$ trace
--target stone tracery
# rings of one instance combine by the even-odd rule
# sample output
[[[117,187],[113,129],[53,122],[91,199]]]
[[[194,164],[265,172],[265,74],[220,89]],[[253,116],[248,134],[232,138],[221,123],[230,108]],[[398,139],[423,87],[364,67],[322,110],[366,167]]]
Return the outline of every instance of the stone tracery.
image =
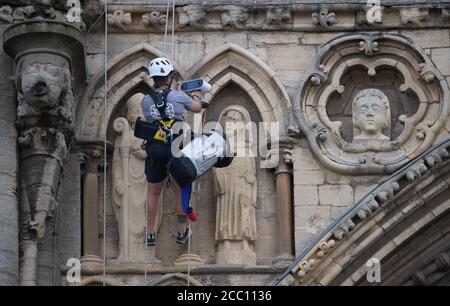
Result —
[[[359,34],[341,36],[322,47],[315,61],[314,66],[301,86],[301,93],[295,106],[295,111],[303,132],[307,135],[313,150],[326,167],[342,173],[378,173],[391,172],[412,158],[430,147],[445,119],[449,115],[448,88],[443,78],[432,64],[430,60],[419,47],[402,37],[388,34]],[[350,143],[342,128],[342,121],[331,121],[328,111],[328,103],[333,95],[339,99],[352,87],[342,85],[343,78],[357,67],[363,67],[368,76],[368,86],[380,86],[370,80],[387,69],[392,69],[401,74],[402,83],[397,90],[399,94],[390,100],[392,108],[402,95],[406,94],[417,98],[419,102],[417,112],[408,116],[400,114],[398,118],[404,128],[399,135],[388,143],[377,146],[361,147]],[[371,151],[375,154],[365,154]]]

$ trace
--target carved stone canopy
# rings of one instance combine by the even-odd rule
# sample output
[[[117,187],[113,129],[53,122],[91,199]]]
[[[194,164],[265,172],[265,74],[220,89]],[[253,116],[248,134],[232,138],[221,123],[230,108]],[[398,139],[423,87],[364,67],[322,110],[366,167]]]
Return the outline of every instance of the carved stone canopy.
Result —
[[[449,115],[449,89],[446,81],[422,49],[411,40],[401,35],[376,33],[344,35],[332,40],[320,48],[309,71],[300,86],[300,93],[295,104],[295,115],[315,154],[325,167],[337,172],[351,174],[383,174],[392,172],[408,161],[419,155],[432,145]],[[387,95],[392,113],[391,129],[385,133],[388,139],[383,141],[356,141],[351,128],[352,102],[358,92],[370,88],[376,89]]]
[[[17,59],[26,55],[41,54],[48,54],[48,59],[51,60],[53,55],[58,55],[58,58],[63,57],[68,61],[71,72],[74,79],[74,89],[75,91],[85,82],[87,73],[86,74],[85,56],[82,32],[74,26],[65,23],[54,21],[29,21],[15,24],[11,26],[3,33],[4,49],[9,55]]]

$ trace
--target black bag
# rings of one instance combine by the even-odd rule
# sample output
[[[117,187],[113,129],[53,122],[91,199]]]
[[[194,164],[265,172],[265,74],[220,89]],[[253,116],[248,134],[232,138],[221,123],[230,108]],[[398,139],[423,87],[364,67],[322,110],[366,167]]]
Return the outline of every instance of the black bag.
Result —
[[[151,123],[144,121],[139,117],[138,117],[135,125],[134,134],[135,137],[149,141],[151,141],[154,139],[154,135],[159,131],[159,125],[157,121],[155,121]]]

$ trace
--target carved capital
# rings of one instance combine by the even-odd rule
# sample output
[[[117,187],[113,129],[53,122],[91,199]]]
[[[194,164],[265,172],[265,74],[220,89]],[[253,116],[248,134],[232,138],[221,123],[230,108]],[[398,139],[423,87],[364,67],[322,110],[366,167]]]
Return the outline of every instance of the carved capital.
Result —
[[[76,147],[78,152],[78,158],[80,162],[84,167],[87,173],[97,174],[98,172],[102,170],[105,163],[104,156],[104,146],[103,142],[99,141],[87,141],[83,142],[77,142]],[[109,143],[107,146],[107,154],[110,154],[111,147]],[[107,167],[109,166],[107,163]]]
[[[64,134],[53,128],[44,128],[36,127],[27,130],[21,134],[18,139],[18,143],[21,149],[21,160],[37,155],[40,156],[47,156],[56,159],[61,166],[64,164],[68,154],[66,140]]]

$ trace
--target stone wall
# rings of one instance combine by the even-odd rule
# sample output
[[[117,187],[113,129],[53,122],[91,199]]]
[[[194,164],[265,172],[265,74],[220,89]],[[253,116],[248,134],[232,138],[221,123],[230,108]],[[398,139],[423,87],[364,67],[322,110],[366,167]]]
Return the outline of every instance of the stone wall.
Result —
[[[347,32],[302,32],[280,31],[271,32],[251,31],[229,31],[199,32],[175,33],[175,59],[186,71],[209,53],[220,47],[225,43],[231,43],[236,44],[246,49],[266,63],[275,71],[286,88],[291,101],[295,100],[299,85],[305,72],[309,69],[311,61],[320,45]],[[326,169],[317,161],[308,148],[308,144],[304,141],[299,141],[294,151],[293,161],[295,220],[295,249],[298,253],[308,241],[346,208],[357,200],[383,179],[383,176],[352,176],[338,174]],[[424,48],[431,58],[438,69],[449,79],[450,70],[450,41],[448,29],[402,29],[393,31],[411,38]],[[155,34],[148,35],[111,33],[109,38],[111,58],[135,44],[142,43],[148,43],[160,50],[164,50],[164,36]],[[448,125],[435,142],[448,135]],[[169,36],[167,48],[170,57],[171,44]]]
[[[18,220],[17,175],[18,161],[16,140],[17,136],[17,132],[14,125],[16,118],[16,114],[15,110],[16,106],[13,83],[8,78],[13,75],[13,63],[1,47],[0,52],[0,71],[2,71],[2,77],[0,83],[0,140],[1,144],[0,149],[0,241],[0,284],[5,285],[18,285],[18,231],[19,227]],[[0,25],[0,32],[3,32],[4,27]]]
[[[277,201],[277,169],[257,169],[258,192],[256,214],[258,237],[255,244],[258,265],[240,273],[226,266],[216,265],[217,242],[214,237],[216,209],[212,174],[205,175],[195,184],[192,202],[201,217],[195,224],[191,252],[197,254],[208,267],[192,271],[204,284],[266,284],[283,269],[272,265],[279,252],[279,239],[295,240],[293,255],[297,255],[308,242],[347,208],[387,177],[387,173],[364,175],[344,174],[333,171],[321,162],[292,115],[298,111],[301,89],[319,51],[321,46],[343,34],[378,33],[399,34],[416,42],[443,76],[447,87],[450,80],[450,9],[446,1],[384,1],[383,20],[372,22],[366,19],[366,0],[355,0],[323,5],[322,1],[299,0],[292,4],[230,0],[217,5],[198,0],[178,1],[175,35],[164,37],[166,0],[114,1],[110,3],[105,22],[109,24],[107,60],[105,57],[103,24],[99,23],[86,38],[87,82],[83,84],[80,50],[71,50],[66,46],[57,47],[78,54],[71,70],[75,73],[76,93],[75,128],[70,127],[70,143],[73,131],[80,143],[96,144],[90,170],[91,177],[98,185],[98,200],[94,198],[92,223],[96,227],[92,238],[93,254],[84,254],[81,243],[89,230],[81,226],[88,205],[82,198],[83,189],[79,162],[73,153],[65,166],[65,174],[58,197],[61,207],[56,219],[51,220],[43,238],[44,246],[39,251],[39,283],[54,284],[60,282],[54,274],[68,258],[94,254],[98,264],[105,254],[110,277],[128,284],[139,284],[142,280],[143,267],[114,262],[119,252],[118,227],[112,204],[112,170],[107,168],[106,193],[103,189],[100,153],[104,136],[113,145],[115,136],[111,127],[117,117],[124,116],[127,99],[137,92],[144,93],[149,83],[146,77],[146,67],[151,59],[158,56],[170,56],[183,77],[203,77],[213,82],[213,91],[208,97],[212,103],[206,120],[216,120],[225,105],[238,104],[245,107],[254,121],[279,122],[282,136],[295,144],[286,161],[292,166],[293,238],[280,234],[280,205]],[[17,181],[17,165],[20,154],[16,148],[17,132],[14,126],[16,118],[16,99],[13,86],[8,77],[13,74],[13,60],[0,51],[0,69],[5,76],[0,82],[0,140],[4,141],[0,149],[0,234],[0,284],[17,284],[19,262]],[[151,271],[150,283],[167,284],[186,281],[183,268],[174,267],[174,261],[188,250],[174,243],[175,236],[174,193],[170,190],[164,192],[164,207],[158,245],[155,256],[161,260],[162,266]],[[39,11],[37,15],[11,1],[3,1],[0,13],[0,32],[4,32],[6,25],[29,19],[40,22],[49,18],[66,23],[64,12]],[[350,112],[335,105],[327,111],[337,118],[347,118],[346,134],[350,133]],[[434,145],[450,135],[450,120],[443,120],[443,125],[432,140]],[[426,75],[428,67],[414,67],[420,79],[430,83],[437,77]],[[431,104],[434,108],[437,102],[404,99],[403,104],[412,101],[409,110],[414,111],[422,104]],[[363,43],[361,51],[369,54],[378,47],[368,40]],[[103,117],[103,98],[108,94],[107,117]],[[327,72],[322,70],[314,81],[320,85]],[[109,70],[108,88],[103,86],[105,68]],[[397,136],[402,132],[398,126],[392,129],[391,134]],[[55,243],[54,230],[59,233],[59,244]],[[108,130],[103,129],[104,120],[108,121]],[[105,234],[106,254],[102,251]],[[259,156],[256,165],[265,161]],[[106,233],[102,230],[106,216]],[[40,42],[39,33],[33,41]],[[83,32],[86,25],[78,24]],[[448,106],[449,101],[438,101]],[[13,45],[24,43],[19,39]],[[23,0],[26,5],[34,1]],[[399,79],[393,86],[401,85]],[[197,118],[189,117],[190,122]]]

